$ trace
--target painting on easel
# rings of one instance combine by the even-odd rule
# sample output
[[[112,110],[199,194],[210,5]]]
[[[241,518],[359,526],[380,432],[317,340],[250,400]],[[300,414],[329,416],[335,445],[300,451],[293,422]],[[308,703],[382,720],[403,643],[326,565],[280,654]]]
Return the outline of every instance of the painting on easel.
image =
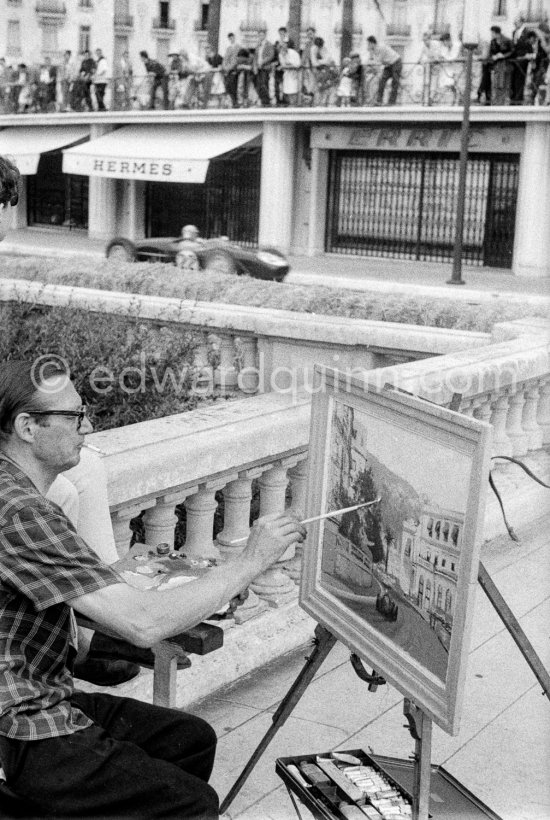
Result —
[[[454,734],[457,730],[477,572],[488,471],[489,425],[392,390],[375,391],[337,372],[318,368],[316,374],[324,387],[314,395],[307,513],[311,516],[345,508],[361,502],[377,502],[356,511],[323,519],[310,526],[301,589],[301,606],[430,715],[444,729]]]

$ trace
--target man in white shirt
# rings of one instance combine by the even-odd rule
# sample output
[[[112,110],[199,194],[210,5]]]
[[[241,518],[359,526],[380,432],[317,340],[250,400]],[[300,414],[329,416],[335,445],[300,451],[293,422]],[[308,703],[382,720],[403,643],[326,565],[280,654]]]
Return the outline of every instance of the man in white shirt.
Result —
[[[104,100],[108,78],[109,70],[107,61],[100,48],[96,48],[96,68],[94,76],[95,93],[98,107],[98,111],[106,111]]]
[[[384,92],[387,81],[391,78],[391,89],[388,101],[388,105],[394,105],[396,102],[400,79],[402,71],[402,61],[400,55],[388,45],[379,44],[374,36],[370,35],[367,39],[367,46],[370,58],[377,63],[383,65],[383,70],[379,82],[377,96],[377,104],[382,104],[383,100]]]

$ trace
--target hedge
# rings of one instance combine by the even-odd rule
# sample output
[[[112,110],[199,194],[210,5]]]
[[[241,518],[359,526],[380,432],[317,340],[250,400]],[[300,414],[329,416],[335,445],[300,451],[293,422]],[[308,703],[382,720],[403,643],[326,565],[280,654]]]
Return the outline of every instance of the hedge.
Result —
[[[0,303],[0,361],[17,358],[36,361],[42,356],[58,356],[67,361],[82,399],[90,408],[92,423],[97,431],[161,417],[194,408],[199,402],[211,401],[212,397],[193,390],[193,354],[198,342],[194,336],[179,329],[161,328],[132,319],[65,308],[51,308],[20,303]]]
[[[183,273],[171,265],[159,263],[129,263],[79,258],[61,260],[36,257],[0,257],[0,277],[19,278],[44,282],[179,298],[183,299],[261,307],[446,328],[489,332],[495,323],[530,316],[547,316],[546,306],[537,307],[502,298],[497,304],[469,304],[453,299],[372,294],[322,286],[302,286],[258,280],[248,277],[206,273],[200,271]]]

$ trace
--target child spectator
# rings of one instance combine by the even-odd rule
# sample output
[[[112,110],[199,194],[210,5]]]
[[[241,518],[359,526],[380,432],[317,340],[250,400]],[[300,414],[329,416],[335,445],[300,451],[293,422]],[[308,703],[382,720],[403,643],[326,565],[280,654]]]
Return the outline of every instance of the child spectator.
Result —
[[[337,89],[337,93],[338,103],[340,107],[350,107],[351,103],[352,89],[351,66],[351,61],[350,57],[345,57],[342,62],[342,65],[339,82]]]

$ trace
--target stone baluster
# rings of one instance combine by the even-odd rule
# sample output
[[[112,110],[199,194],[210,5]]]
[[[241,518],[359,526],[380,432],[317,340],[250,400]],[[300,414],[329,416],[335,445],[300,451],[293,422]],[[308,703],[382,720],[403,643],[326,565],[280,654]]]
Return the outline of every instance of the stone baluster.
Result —
[[[208,395],[212,393],[213,389],[213,375],[211,367],[209,365],[209,355],[210,349],[208,344],[206,335],[202,334],[201,342],[194,348],[193,357],[193,365],[194,371],[193,388],[195,392],[204,395]]]
[[[528,385],[525,391],[525,403],[522,416],[522,428],[527,437],[527,450],[537,450],[542,447],[543,439],[542,430],[537,421],[537,412],[539,400],[539,389],[538,384],[534,383]]]
[[[172,550],[174,549],[175,527],[178,519],[175,513],[175,505],[182,500],[181,493],[172,493],[157,499],[155,506],[147,510],[144,516],[145,538],[145,542],[148,546],[155,547],[161,543],[168,543]]]
[[[279,606],[297,597],[294,583],[281,569],[281,565],[291,559],[294,555],[294,546],[292,545],[275,564],[255,579],[250,588],[272,606]],[[286,466],[276,466],[262,473],[259,481],[260,491],[260,516],[284,511],[285,507],[286,488],[288,483]]]
[[[186,538],[184,548],[185,554],[191,557],[212,558],[220,558],[220,553],[213,539],[213,524],[214,514],[217,508],[215,497],[216,490],[222,486],[207,482],[200,485],[198,491],[185,499],[186,515]]]
[[[247,539],[250,531],[249,521],[250,517],[251,487],[253,479],[261,475],[262,470],[257,469],[241,472],[236,479],[229,481],[223,489],[224,499],[224,527],[216,538],[222,557],[226,559],[238,554],[244,549],[245,543],[242,539]],[[253,590],[249,588],[247,597],[243,604],[239,605],[233,615],[236,624],[241,624],[261,613],[268,608],[267,602],[261,600]],[[241,543],[234,544],[235,540]]]
[[[509,401],[507,394],[502,394],[497,397],[494,403],[491,421],[493,428],[493,455],[500,455],[511,456],[513,452],[513,448],[512,443],[506,432],[506,424],[508,415]]]
[[[307,458],[304,458],[289,470],[289,474],[291,493],[291,510],[301,517],[305,515],[308,463]],[[284,569],[292,580],[299,582],[301,574],[302,560],[304,545],[302,543],[295,545],[295,556],[284,564]]]
[[[259,380],[260,376],[257,359],[257,340],[252,337],[236,337],[234,341],[235,347],[235,365],[238,371],[237,380],[238,389],[247,394],[254,394],[258,392],[259,388]]]
[[[237,389],[237,379],[238,375],[235,363],[235,349],[233,337],[225,335],[221,337],[220,348],[220,362],[215,374],[215,386],[219,388],[222,393],[233,392]]]
[[[520,387],[510,395],[509,409],[507,423],[507,433],[512,442],[513,454],[519,456],[524,455],[527,451],[527,436],[522,427],[522,417],[525,401],[524,388]]]
[[[546,444],[550,443],[550,378],[540,380],[539,384],[540,394],[537,416],[537,421],[542,431],[543,444]]]
[[[249,523],[250,513],[251,491],[252,478],[243,473],[226,484],[223,490],[224,500],[224,525],[216,540],[219,545],[222,556],[227,557],[238,554],[243,548],[245,542],[233,543],[242,539],[247,539],[250,531]]]
[[[143,508],[143,506],[126,507],[117,511],[111,515],[115,543],[118,555],[121,559],[128,553],[130,546],[130,542],[132,535],[129,525],[131,519],[139,515]]]
[[[490,423],[492,414],[491,403],[490,397],[484,396],[476,399],[474,403],[474,417],[479,419],[481,421]]]

